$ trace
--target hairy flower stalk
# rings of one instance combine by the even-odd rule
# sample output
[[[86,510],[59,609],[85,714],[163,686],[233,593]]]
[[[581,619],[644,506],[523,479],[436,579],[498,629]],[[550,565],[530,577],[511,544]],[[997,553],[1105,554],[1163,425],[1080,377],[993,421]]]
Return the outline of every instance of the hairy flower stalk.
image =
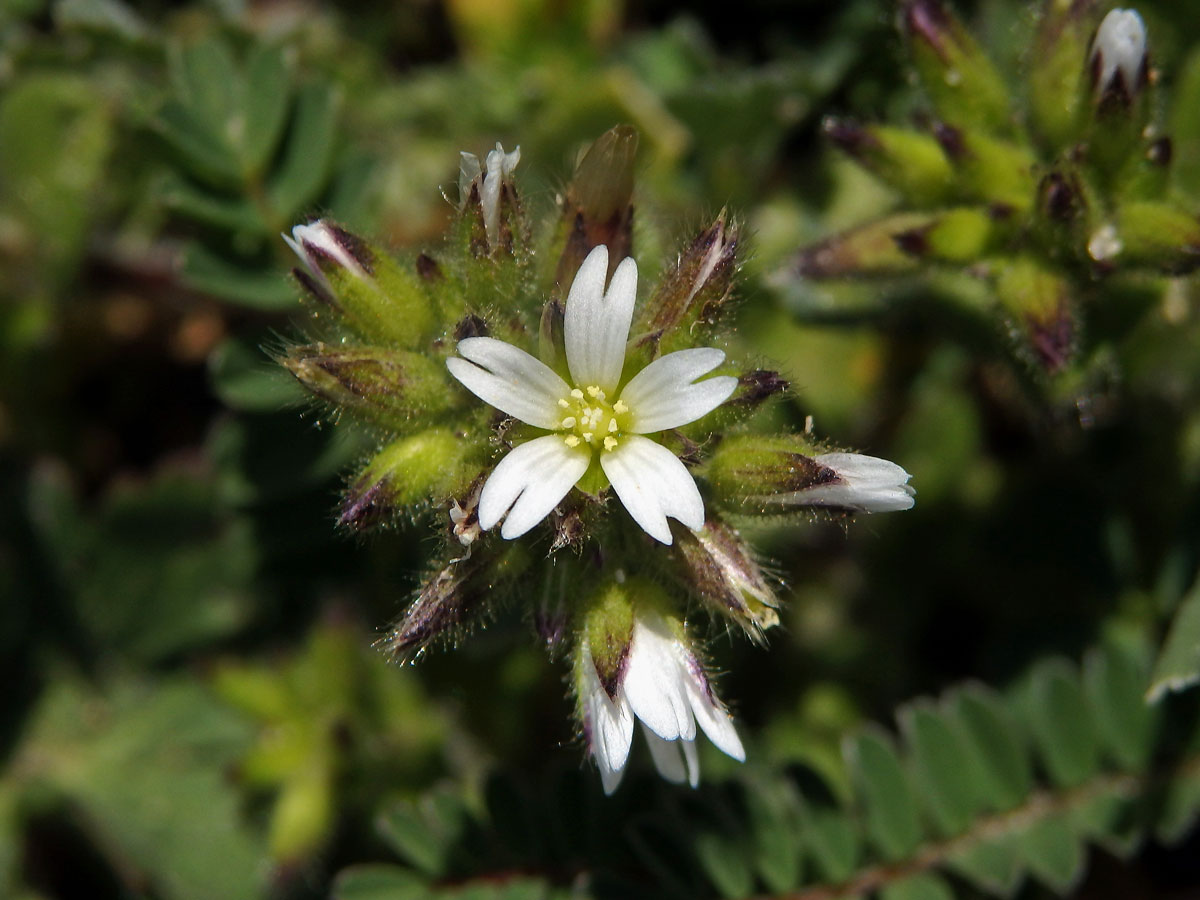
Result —
[[[527,219],[514,176],[520,153],[497,146],[484,160],[462,154],[459,217],[444,249],[404,263],[326,219],[297,226],[287,241],[303,263],[295,278],[318,305],[313,343],[287,348],[279,361],[347,426],[368,426],[377,450],[349,480],[338,521],[353,531],[396,520],[429,522],[439,537],[426,580],[380,645],[404,660],[455,640],[507,609],[525,610],[550,654],[570,656],[579,727],[606,791],[614,791],[630,761],[638,721],[656,769],[672,782],[699,782],[698,733],[735,760],[746,756],[731,716],[716,694],[684,615],[699,601],[711,614],[759,642],[778,621],[783,598],[727,515],[803,520],[815,506],[850,513],[907,509],[913,502],[905,471],[885,461],[813,447],[804,436],[764,432],[761,411],[786,394],[789,384],[779,373],[726,360],[741,241],[739,225],[724,212],[687,242],[639,307],[638,266],[633,257],[633,171],[637,133],[620,125],[592,144],[565,190],[552,242],[558,254],[534,253],[536,230]]]

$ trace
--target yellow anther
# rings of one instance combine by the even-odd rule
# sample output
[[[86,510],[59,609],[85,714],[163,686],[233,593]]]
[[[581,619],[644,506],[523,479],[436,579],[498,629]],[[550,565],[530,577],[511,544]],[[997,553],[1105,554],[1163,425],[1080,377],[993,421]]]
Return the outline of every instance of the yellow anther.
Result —
[[[609,420],[608,429],[609,432],[612,433],[619,431],[619,427],[617,422],[615,418]]]
[[[570,403],[564,398],[560,398],[557,402],[560,407],[566,409],[570,407]]]
[[[577,423],[576,417],[568,416],[562,420],[561,427],[566,428],[574,428]]]
[[[603,392],[597,385],[592,385],[587,387],[586,391],[589,396],[595,399],[603,399]]]
[[[604,439],[603,445],[605,450],[610,451],[617,447],[618,443],[617,439],[611,436],[609,436]]]
[[[583,391],[578,388],[574,388],[576,389],[571,390],[570,395],[574,398],[578,400],[582,400],[584,396]]]
[[[565,437],[564,440],[565,444],[570,448],[574,448],[578,446],[580,442],[579,436],[572,434]]]
[[[585,442],[591,443],[593,438],[593,432],[585,432],[582,436]]]
[[[617,414],[622,414],[628,412],[629,408],[622,400],[618,400],[613,406],[613,412]]]

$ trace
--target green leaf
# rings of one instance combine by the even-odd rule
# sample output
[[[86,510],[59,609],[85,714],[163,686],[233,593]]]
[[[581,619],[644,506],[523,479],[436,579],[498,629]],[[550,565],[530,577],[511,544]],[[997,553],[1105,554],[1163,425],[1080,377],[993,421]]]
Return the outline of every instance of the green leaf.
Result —
[[[404,802],[396,804],[377,819],[377,827],[380,834],[395,851],[427,875],[437,877],[445,875],[454,843],[465,833],[469,816],[460,798],[447,789],[435,791],[422,797],[418,804]]]
[[[802,870],[803,833],[799,798],[790,784],[769,785],[756,778],[748,778],[746,784],[745,802],[752,832],[751,844],[756,871],[771,892],[780,893],[793,889],[800,881]]]
[[[246,307],[266,312],[296,311],[299,307],[296,292],[283,273],[271,267],[247,268],[227,261],[198,244],[192,244],[185,251],[181,267],[181,279],[191,288]]]
[[[1008,832],[998,832],[979,842],[972,842],[954,853],[949,859],[949,867],[973,882],[1002,897],[1012,895],[1023,873],[1018,845],[1018,837]]]
[[[208,37],[184,46],[174,45],[168,58],[172,85],[176,96],[215,143],[228,152],[232,146],[230,139],[237,131],[236,113],[239,108],[242,83],[231,49],[223,39]]]
[[[251,738],[242,717],[218,702],[194,679],[173,678],[154,682],[127,680],[110,682],[104,695],[97,695],[63,674],[41,701],[23,748],[29,771],[38,773],[39,780],[62,794],[74,809],[73,818],[120,867],[171,900],[248,900],[259,896],[266,855],[260,837],[246,823],[228,772]]]
[[[696,835],[693,846],[696,858],[703,872],[721,895],[729,900],[746,897],[753,893],[754,877],[742,848],[735,845],[736,836],[705,830]]]
[[[1145,836],[1145,828],[1135,800],[1123,795],[1119,790],[1100,792],[1077,805],[1072,811],[1071,824],[1076,833],[1100,845],[1119,858],[1128,858],[1141,844]]]
[[[271,359],[262,348],[244,338],[232,338],[222,342],[209,357],[209,373],[215,392],[227,406],[237,410],[253,412],[269,412],[304,402],[308,396],[302,387],[286,370]]]
[[[279,142],[286,120],[291,94],[289,80],[290,75],[288,61],[282,48],[276,46],[256,45],[251,51],[245,65],[245,93],[242,112],[243,125],[239,144],[243,170],[249,176],[253,177],[262,171]]]
[[[191,174],[221,186],[229,187],[239,185],[240,177],[236,159],[227,146],[208,130],[195,116],[189,108],[177,100],[172,99],[167,101],[152,119],[151,125],[179,155]]]
[[[1194,824],[1200,811],[1200,773],[1194,765],[1170,781],[1166,787],[1161,811],[1158,816],[1155,831],[1157,838],[1167,844],[1176,843],[1184,837]]]
[[[1129,771],[1141,771],[1149,761],[1158,735],[1159,711],[1147,702],[1145,695],[1146,673],[1145,656],[1117,646],[1093,650],[1085,659],[1084,680],[1088,698],[1094,710],[1099,733],[1112,757],[1123,768]]]
[[[1172,623],[1163,648],[1156,662],[1148,693],[1149,702],[1158,702],[1166,693],[1179,691],[1192,686],[1200,680],[1200,581],[1198,581],[1183,600]]]
[[[964,830],[981,804],[976,786],[977,772],[981,767],[973,753],[973,746],[966,741],[959,728],[944,714],[925,704],[909,706],[899,713],[898,717],[911,749],[918,782],[921,786],[923,799],[940,832],[948,837]]]
[[[1019,845],[1022,856],[1033,874],[1058,893],[1064,894],[1072,888],[1082,873],[1085,857],[1081,843],[1062,816],[1052,815],[1037,820],[1019,836]]]
[[[1025,695],[1027,719],[1036,744],[1052,781],[1060,787],[1074,787],[1084,782],[1099,769],[1099,743],[1095,723],[1075,670],[1063,660],[1053,659],[1038,665],[1032,673]]]
[[[332,889],[332,900],[425,900],[431,896],[432,887],[422,877],[411,871],[385,864],[365,864],[344,869],[338,874]]]
[[[980,778],[976,786],[993,809],[999,811],[1010,809],[1022,803],[1033,788],[1033,776],[1028,753],[1020,740],[1019,731],[997,694],[982,685],[969,684],[957,691],[951,699],[968,740],[973,744],[975,754],[980,762]]]
[[[889,738],[881,732],[866,732],[848,739],[844,746],[844,754],[862,797],[867,835],[886,860],[896,860],[911,854],[923,837],[912,787]]]
[[[335,144],[338,97],[329,85],[321,83],[304,86],[298,93],[282,159],[269,180],[267,194],[271,209],[280,220],[289,223],[298,217],[303,208],[314,202],[329,177]]]
[[[853,874],[858,863],[860,852],[860,842],[856,828],[850,817],[837,808],[816,804],[806,801],[801,804],[804,827],[804,842],[815,868],[823,874],[825,880],[840,884]]]
[[[247,198],[217,195],[197,186],[172,173],[166,177],[159,191],[160,198],[167,207],[192,220],[233,232],[244,232],[260,236],[266,232],[266,228],[256,207]]]
[[[888,884],[879,893],[880,900],[954,900],[954,894],[942,878],[933,873],[920,873],[899,881]]]

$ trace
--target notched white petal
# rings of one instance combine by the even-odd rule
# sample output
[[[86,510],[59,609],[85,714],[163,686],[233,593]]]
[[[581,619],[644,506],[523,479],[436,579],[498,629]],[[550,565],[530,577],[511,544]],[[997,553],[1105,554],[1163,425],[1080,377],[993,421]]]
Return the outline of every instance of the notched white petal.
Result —
[[[557,402],[569,392],[567,384],[546,365],[523,350],[505,342],[486,337],[466,338],[456,347],[462,358],[452,357],[447,360],[447,366],[452,376],[482,400],[502,411],[536,427],[554,429],[559,424],[560,412]]]
[[[687,687],[690,704],[698,725],[717,748],[730,757],[742,762],[745,760],[745,752],[730,715],[715,699],[702,672],[696,677],[688,680]],[[699,664],[693,663],[697,672]]]
[[[673,540],[667,518],[674,518],[693,530],[702,528],[704,520],[703,501],[693,478],[681,461],[668,449],[650,439],[636,435],[627,435],[613,451],[601,455],[601,465],[619,499],[638,525],[654,538],[664,544],[670,545]]]
[[[631,410],[631,431],[643,434],[679,427],[695,421],[725,402],[738,386],[734,376],[719,376],[698,382],[694,380],[720,365],[725,357],[724,351],[714,348],[694,348],[668,354],[652,362],[631,379],[621,392],[621,399]]]
[[[614,391],[619,381],[636,297],[637,277],[636,263],[630,258],[623,260],[617,268],[606,293],[605,288],[609,258],[607,246],[599,245],[592,250],[581,265],[568,294],[564,316],[564,337],[567,362],[572,377],[580,386],[597,385],[606,391]]]
[[[781,498],[797,505],[829,506],[866,512],[904,511],[913,507],[915,490],[908,482],[910,475],[900,466],[888,460],[854,453],[831,453],[815,457],[815,461],[834,470],[842,480],[841,483],[831,483],[796,492],[794,498]]]
[[[560,436],[547,435],[520,445],[508,453],[491,473],[480,494],[478,513],[480,528],[489,530],[507,513],[501,534],[506,540],[521,536],[548,515],[584,474],[590,461],[590,452],[569,449]]]
[[[659,737],[643,723],[642,729],[648,744],[655,767],[660,775],[670,783],[681,784],[688,780],[688,773],[684,760],[679,741],[667,741]]]

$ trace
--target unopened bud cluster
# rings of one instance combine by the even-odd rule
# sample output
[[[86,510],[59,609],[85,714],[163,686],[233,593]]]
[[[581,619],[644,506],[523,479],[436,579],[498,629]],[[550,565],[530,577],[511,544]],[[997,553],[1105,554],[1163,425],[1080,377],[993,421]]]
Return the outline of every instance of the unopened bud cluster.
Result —
[[[929,108],[919,127],[910,127],[828,118],[823,129],[834,146],[897,192],[899,209],[802,250],[792,272],[807,279],[898,276],[949,266],[986,282],[994,299],[995,316],[1012,337],[1017,354],[1036,371],[1054,377],[1086,366],[1094,347],[1084,323],[1092,307],[1106,303],[1107,287],[1123,277],[1172,276],[1200,266],[1200,222],[1173,183],[1171,136],[1163,132],[1146,27],[1135,9],[1110,9],[1094,0],[1042,0],[1033,40],[1022,62],[1025,84],[1010,84],[950,7],[940,0],[904,0],[898,20]]]
[[[706,672],[703,654],[683,616],[695,603],[759,641],[780,620],[778,587],[735,526],[738,519],[800,520],[819,508],[841,514],[907,509],[914,501],[906,472],[887,461],[818,447],[805,435],[762,433],[760,409],[789,388],[778,372],[741,366],[721,344],[728,334],[742,237],[739,225],[723,212],[684,245],[656,284],[639,289],[633,227],[636,133],[620,126],[602,136],[584,153],[553,220],[540,229],[528,219],[517,185],[518,151],[461,156],[458,213],[444,249],[403,262],[326,219],[298,226],[288,240],[302,263],[295,274],[315,305],[311,343],[287,348],[279,361],[320,400],[339,411],[339,427],[365,426],[378,438],[377,450],[351,478],[338,518],[354,531],[399,518],[429,522],[440,538],[425,583],[382,643],[393,655],[410,659],[434,644],[456,640],[511,598],[525,608],[551,653],[570,653],[579,726],[608,791],[617,787],[639,729],[660,772],[670,780],[697,783],[696,737],[701,732],[730,757],[744,757],[741,741]]]

